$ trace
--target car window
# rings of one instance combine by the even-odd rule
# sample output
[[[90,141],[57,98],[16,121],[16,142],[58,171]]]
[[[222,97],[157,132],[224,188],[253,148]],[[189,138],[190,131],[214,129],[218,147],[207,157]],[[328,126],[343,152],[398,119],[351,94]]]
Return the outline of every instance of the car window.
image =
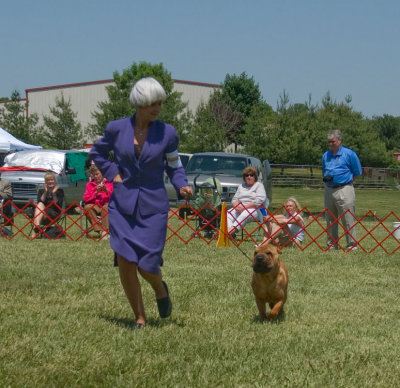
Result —
[[[230,175],[238,177],[241,177],[243,169],[246,167],[246,158],[224,156],[222,157],[218,156],[206,155],[194,155],[190,160],[185,171],[189,174],[219,174]]]
[[[189,155],[180,155],[180,158],[183,166],[185,169],[189,161],[190,157]]]

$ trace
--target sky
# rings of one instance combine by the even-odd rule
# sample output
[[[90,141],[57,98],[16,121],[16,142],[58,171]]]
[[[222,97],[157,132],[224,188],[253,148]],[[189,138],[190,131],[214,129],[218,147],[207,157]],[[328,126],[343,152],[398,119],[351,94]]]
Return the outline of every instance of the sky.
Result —
[[[135,62],[162,63],[174,79],[215,84],[222,84],[227,74],[238,75],[244,72],[258,84],[264,100],[275,109],[279,99],[286,91],[292,103],[303,103],[310,100],[317,105],[328,92],[336,102],[344,102],[347,95],[351,95],[353,108],[367,117],[386,115],[400,116],[400,0],[394,0],[187,0],[157,0],[147,1],[125,0],[36,0],[1,1],[0,8],[0,97],[10,97],[13,90],[18,90],[24,98],[26,89],[72,83],[111,79],[115,70],[121,72]]]

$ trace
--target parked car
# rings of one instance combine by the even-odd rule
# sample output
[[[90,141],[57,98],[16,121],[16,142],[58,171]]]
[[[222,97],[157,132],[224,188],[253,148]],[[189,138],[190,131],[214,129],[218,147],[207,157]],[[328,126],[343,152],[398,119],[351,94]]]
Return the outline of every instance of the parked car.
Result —
[[[2,169],[2,178],[9,180],[12,186],[13,194],[13,202],[20,207],[32,201],[36,203],[38,190],[43,187],[45,172],[52,171],[56,177],[56,184],[64,190],[66,206],[74,202],[79,203],[83,196],[87,180],[85,172],[85,163],[87,156],[87,152],[58,150],[30,150],[28,151],[21,151],[10,154],[5,157]]]
[[[192,155],[186,167],[186,172],[189,184],[194,188],[194,182],[196,179],[196,185],[201,185],[207,179],[213,176],[217,178],[221,183],[222,187],[222,201],[226,201],[229,206],[233,197],[236,192],[239,185],[243,183],[242,172],[245,167],[251,166],[256,168],[258,173],[258,179],[264,186],[268,197],[271,202],[272,196],[272,171],[268,160],[261,161],[257,158],[249,155],[220,152],[204,152],[202,153],[196,153]],[[179,203],[175,191],[169,183],[170,187],[166,186],[171,206],[175,204]]]
[[[179,155],[183,166],[186,170],[186,167],[192,155],[193,154],[187,153],[179,153]]]
[[[175,189],[171,183],[169,178],[165,172],[164,174],[164,180],[165,186],[167,191],[170,204],[171,205],[176,205],[178,198]],[[186,167],[192,155],[193,154],[187,153],[179,153],[180,158],[183,166],[186,170]]]

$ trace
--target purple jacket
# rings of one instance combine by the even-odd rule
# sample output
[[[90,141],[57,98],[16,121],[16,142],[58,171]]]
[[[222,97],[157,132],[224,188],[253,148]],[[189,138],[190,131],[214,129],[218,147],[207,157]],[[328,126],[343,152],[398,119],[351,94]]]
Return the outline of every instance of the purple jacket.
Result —
[[[102,138],[95,142],[90,153],[91,158],[107,180],[111,182],[119,172],[123,179],[123,183],[114,183],[114,189],[110,199],[110,207],[114,207],[122,213],[132,215],[137,205],[142,215],[147,215],[169,211],[168,197],[165,189],[163,175],[165,170],[177,192],[180,187],[187,186],[187,181],[184,168],[180,167],[174,169],[166,165],[166,158],[165,154],[177,150],[179,140],[175,129],[171,126],[160,121],[155,121],[151,125],[139,159],[134,155],[134,116],[132,117],[111,121],[107,126]],[[109,153],[112,149],[114,153],[114,161],[109,161]]]

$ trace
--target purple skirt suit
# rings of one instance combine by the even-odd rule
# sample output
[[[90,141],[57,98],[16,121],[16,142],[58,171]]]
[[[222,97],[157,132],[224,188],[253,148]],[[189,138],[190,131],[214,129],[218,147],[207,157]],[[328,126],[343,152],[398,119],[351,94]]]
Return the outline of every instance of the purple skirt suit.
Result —
[[[93,145],[90,156],[105,178],[111,182],[119,172],[123,179],[123,183],[114,183],[114,189],[108,205],[110,233],[110,244],[115,253],[129,261],[137,263],[138,267],[146,271],[157,274],[163,262],[162,255],[166,238],[169,204],[163,177],[165,170],[177,192],[180,187],[187,186],[187,180],[183,166],[173,168],[167,165],[166,154],[177,150],[179,140],[175,129],[171,126],[160,121],[155,121],[150,125],[148,135],[139,157],[135,157],[134,146],[134,117],[112,121],[108,124],[103,136]],[[109,158],[109,151],[115,152],[112,162]]]

